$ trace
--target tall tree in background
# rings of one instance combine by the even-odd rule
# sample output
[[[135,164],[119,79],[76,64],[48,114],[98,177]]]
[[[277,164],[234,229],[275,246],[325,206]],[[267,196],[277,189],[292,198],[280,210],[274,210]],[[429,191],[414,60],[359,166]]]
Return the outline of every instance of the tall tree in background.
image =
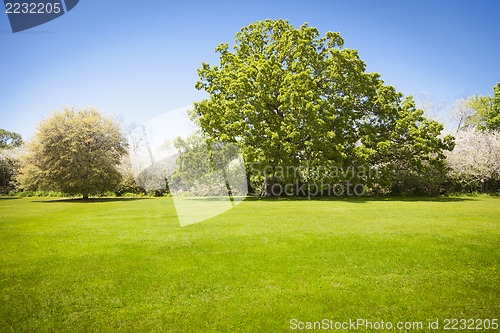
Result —
[[[20,134],[14,132],[10,132],[3,129],[0,129],[0,149],[6,149],[13,148],[21,146],[23,142]]]
[[[19,163],[18,158],[19,150],[23,142],[20,134],[0,129],[0,193],[7,193],[10,191],[15,189],[17,185],[16,179],[17,173],[18,175]]]
[[[15,178],[17,175],[19,166],[17,160],[4,156],[3,152],[0,152],[0,193],[9,193],[10,191],[15,189],[16,185]]]
[[[475,95],[466,99],[460,99],[456,101],[454,112],[458,122],[457,130],[471,128],[476,128],[480,130],[500,131],[500,82],[495,86],[493,87],[494,97],[487,96]]]
[[[493,87],[494,97],[493,95],[492,108],[491,113],[488,115],[486,123],[487,124],[487,128],[491,130],[500,131],[500,82],[499,82]]]
[[[28,144],[29,152],[22,162],[19,179],[22,189],[51,189],[73,194],[81,193],[86,200],[89,194],[98,194],[114,188],[120,179],[120,173],[116,170],[121,158],[126,152],[126,140],[121,131],[120,125],[114,119],[102,115],[95,108],[81,109],[66,108],[61,112],[55,112],[40,123],[33,138]]]
[[[452,148],[452,137],[440,139],[441,125],[424,117],[421,111],[416,109],[411,98],[403,99],[403,95],[390,86],[384,86],[377,73],[365,73],[365,64],[359,57],[357,51],[343,48],[344,41],[338,33],[327,32],[325,37],[321,38],[317,29],[304,25],[296,30],[285,20],[268,20],[254,23],[242,29],[236,36],[234,51],[230,53],[228,44],[221,44],[215,49],[220,55],[220,65],[212,67],[206,63],[198,71],[200,79],[196,87],[209,93],[209,98],[195,105],[195,117],[208,136],[221,141],[236,142],[241,146],[247,163],[258,162],[269,167],[266,181],[290,181],[286,179],[277,179],[276,171],[279,167],[300,166],[307,162],[319,166],[333,164],[345,168],[355,165],[377,164],[383,167],[417,172],[426,166],[443,166],[444,155],[441,151]],[[397,162],[404,159],[404,166]]]

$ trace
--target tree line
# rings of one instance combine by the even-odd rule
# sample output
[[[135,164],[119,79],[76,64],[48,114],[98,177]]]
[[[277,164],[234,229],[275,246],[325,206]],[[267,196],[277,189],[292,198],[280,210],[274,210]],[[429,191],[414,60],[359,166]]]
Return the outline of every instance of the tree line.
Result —
[[[213,67],[206,63],[198,70],[199,78],[195,88],[207,92],[208,98],[196,103],[190,115],[201,130],[196,136],[185,140],[179,138],[175,143],[181,153],[178,168],[170,181],[176,182],[179,178],[192,179],[197,167],[190,167],[193,158],[200,149],[206,149],[206,142],[231,144],[240,148],[244,158],[250,194],[271,195],[273,186],[291,183],[312,184],[322,190],[325,184],[342,183],[356,181],[366,187],[369,194],[422,194],[450,192],[499,191],[500,184],[500,82],[493,89],[493,96],[475,96],[457,103],[458,127],[454,135],[444,135],[442,124],[425,116],[424,111],[417,107],[412,97],[406,97],[391,86],[385,85],[378,73],[368,73],[356,50],[344,48],[344,42],[339,33],[329,32],[322,38],[317,29],[306,24],[297,29],[284,20],[267,20],[250,24],[238,33],[232,50],[227,42],[218,46],[219,64]],[[84,198],[108,191],[154,191],[159,189],[141,189],[127,167],[127,139],[119,123],[93,109],[66,108],[41,122],[31,140],[23,144],[19,135],[2,130],[0,136],[1,192],[47,189],[82,194]],[[357,173],[338,173],[333,176],[328,170],[358,170],[362,167],[377,169],[376,176]],[[279,171],[288,168],[303,170],[308,168],[327,172],[285,174]],[[7,153],[17,149],[17,154]],[[290,191],[289,195],[301,195]]]

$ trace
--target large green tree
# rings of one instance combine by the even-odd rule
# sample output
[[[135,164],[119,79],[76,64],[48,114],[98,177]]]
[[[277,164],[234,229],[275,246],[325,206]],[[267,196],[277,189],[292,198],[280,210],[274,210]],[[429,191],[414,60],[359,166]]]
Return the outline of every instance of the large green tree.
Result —
[[[113,190],[119,181],[121,176],[117,169],[121,158],[126,152],[127,143],[118,122],[101,114],[95,108],[81,109],[66,108],[61,112],[55,112],[40,123],[33,138],[28,144],[29,154],[25,156],[19,178],[22,189],[51,189],[73,194],[81,193],[86,200],[89,194],[98,194],[108,190]]]
[[[344,42],[339,33],[327,32],[325,37],[320,37],[318,30],[305,24],[296,30],[285,20],[268,20],[254,23],[242,29],[236,36],[235,44],[231,53],[228,44],[221,44],[215,49],[220,55],[220,65],[212,67],[205,62],[198,71],[200,79],[195,88],[208,92],[209,98],[195,104],[195,117],[208,136],[218,140],[238,143],[242,147],[247,163],[258,162],[267,166],[266,180],[289,181],[286,174],[277,176],[278,167],[302,167],[307,161],[308,167],[334,165],[344,168],[368,164],[375,165],[394,171],[396,166],[408,171],[420,171],[426,166],[442,166],[444,157],[442,150],[451,148],[452,138],[440,139],[441,125],[424,117],[421,111],[416,109],[411,97],[406,99],[391,86],[385,86],[378,73],[365,73],[365,64],[359,57],[356,50],[343,48]],[[403,159],[405,163],[395,163]]]

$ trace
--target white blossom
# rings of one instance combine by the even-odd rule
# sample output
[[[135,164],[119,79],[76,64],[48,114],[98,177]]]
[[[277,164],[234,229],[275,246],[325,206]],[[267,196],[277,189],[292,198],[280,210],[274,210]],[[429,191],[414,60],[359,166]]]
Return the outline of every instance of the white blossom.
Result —
[[[494,131],[480,131],[473,128],[458,131],[455,137],[455,141],[456,145],[453,151],[447,153],[447,161],[450,168],[450,176],[465,176],[472,177],[477,180],[482,184],[484,191],[484,185],[487,181],[496,177],[500,176],[500,132]]]

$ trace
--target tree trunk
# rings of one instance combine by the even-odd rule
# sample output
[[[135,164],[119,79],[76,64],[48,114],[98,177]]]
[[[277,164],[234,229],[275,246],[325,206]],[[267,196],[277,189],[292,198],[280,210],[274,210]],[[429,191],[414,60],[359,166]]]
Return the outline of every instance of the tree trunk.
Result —
[[[83,199],[84,201],[88,200],[88,193],[83,193]]]
[[[486,179],[485,181],[481,181],[481,192],[483,193],[487,193],[488,191],[488,185]]]
[[[276,182],[276,178],[273,176],[271,179],[270,177],[266,175],[262,190],[261,195],[262,196],[266,197],[275,196],[273,192],[272,191],[273,186]]]

